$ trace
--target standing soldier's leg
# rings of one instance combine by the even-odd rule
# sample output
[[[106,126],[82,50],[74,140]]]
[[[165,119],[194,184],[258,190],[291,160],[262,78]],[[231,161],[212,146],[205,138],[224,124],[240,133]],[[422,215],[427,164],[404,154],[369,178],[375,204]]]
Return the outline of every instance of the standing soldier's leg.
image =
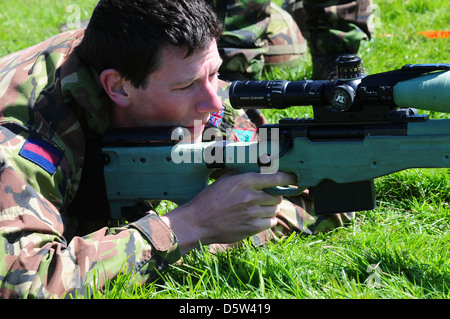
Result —
[[[224,35],[219,41],[218,45],[220,54],[223,60],[223,63],[219,71],[222,79],[229,80],[248,79],[257,80],[260,78],[264,65],[264,55],[267,51],[268,45],[264,37],[270,22],[270,0],[213,0],[212,3],[217,14],[223,23],[224,29]]]
[[[263,68],[273,66],[283,68],[288,68],[296,66],[304,62],[303,57],[306,52],[306,42],[297,24],[290,14],[269,0],[210,0],[213,6],[224,25],[224,35],[220,40],[218,44],[223,63],[220,71],[222,79],[227,80],[247,79],[254,80],[260,80]]]
[[[263,69],[272,67],[289,68],[303,63],[303,57],[306,52],[306,42],[292,16],[284,10],[269,0],[210,0],[217,14],[223,23],[224,29],[224,35],[219,41],[218,46],[223,63],[220,69],[220,78],[227,81],[240,80],[260,80]],[[247,110],[246,114],[253,122],[259,126],[267,123],[260,110]]]
[[[370,40],[371,35],[371,31],[369,27],[369,18],[372,11],[372,0],[360,0],[356,1],[342,0],[286,0],[284,6],[294,17],[308,43],[313,63],[313,79],[334,79],[336,75],[335,72],[334,61],[338,56],[349,53],[356,54],[359,48],[361,40]]]

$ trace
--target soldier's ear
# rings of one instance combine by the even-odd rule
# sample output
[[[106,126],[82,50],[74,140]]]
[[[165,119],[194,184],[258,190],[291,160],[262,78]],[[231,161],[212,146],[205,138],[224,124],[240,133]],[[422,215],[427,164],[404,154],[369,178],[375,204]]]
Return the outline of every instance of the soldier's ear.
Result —
[[[105,91],[114,103],[122,107],[126,107],[130,105],[130,101],[129,96],[127,90],[128,83],[120,74],[117,70],[113,69],[107,69],[102,71],[100,75],[100,81]]]

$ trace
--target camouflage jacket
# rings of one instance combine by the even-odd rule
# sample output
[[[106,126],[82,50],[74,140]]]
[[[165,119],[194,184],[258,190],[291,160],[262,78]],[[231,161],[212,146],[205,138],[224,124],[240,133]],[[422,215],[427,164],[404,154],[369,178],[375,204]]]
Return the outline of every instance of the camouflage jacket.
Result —
[[[85,153],[85,129],[100,135],[108,126],[108,109],[109,101],[90,70],[78,60],[73,50],[84,34],[83,30],[65,32],[35,46],[7,56],[0,59],[0,253],[0,297],[59,297],[77,291],[83,295],[85,288],[93,284],[95,277],[100,287],[106,278],[112,278],[121,272],[133,270],[143,281],[151,273],[180,258],[176,237],[155,212],[148,212],[147,216],[125,226],[101,228],[82,237],[71,237],[69,230],[72,225],[66,209],[76,194],[80,181]]]

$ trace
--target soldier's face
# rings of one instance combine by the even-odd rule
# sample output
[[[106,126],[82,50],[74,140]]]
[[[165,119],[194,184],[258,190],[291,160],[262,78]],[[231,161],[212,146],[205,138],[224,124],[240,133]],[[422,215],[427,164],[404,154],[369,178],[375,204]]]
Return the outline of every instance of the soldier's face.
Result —
[[[134,122],[131,126],[186,126],[190,131],[192,135],[199,136],[210,116],[211,112],[219,111],[223,105],[217,94],[218,86],[218,71],[222,61],[218,52],[216,41],[212,41],[206,50],[195,52],[186,58],[187,49],[183,49],[175,47],[170,47],[163,50],[162,60],[159,69],[152,73],[145,88],[132,88],[128,93],[131,103],[129,107],[131,117]],[[194,121],[201,124],[194,127]]]

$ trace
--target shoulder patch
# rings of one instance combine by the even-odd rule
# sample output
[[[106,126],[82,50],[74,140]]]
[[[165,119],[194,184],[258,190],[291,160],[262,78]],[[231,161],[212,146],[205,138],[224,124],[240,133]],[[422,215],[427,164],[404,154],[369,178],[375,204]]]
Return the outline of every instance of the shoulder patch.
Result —
[[[63,156],[62,152],[58,149],[49,143],[43,140],[35,138],[29,137],[25,142],[20,151],[19,155],[28,160],[36,164],[41,167],[49,173],[54,174]]]

